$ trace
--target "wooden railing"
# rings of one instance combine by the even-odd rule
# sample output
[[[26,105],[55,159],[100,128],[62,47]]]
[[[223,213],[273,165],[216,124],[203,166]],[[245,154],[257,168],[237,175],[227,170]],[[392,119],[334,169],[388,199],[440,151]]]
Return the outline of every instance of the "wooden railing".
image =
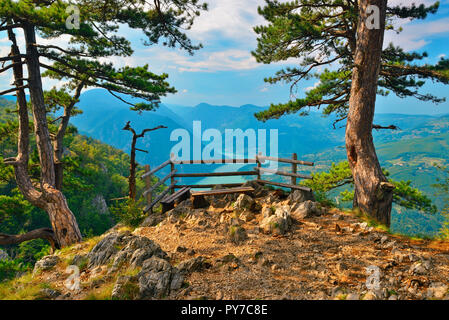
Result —
[[[146,188],[142,195],[147,199],[147,205],[144,212],[149,211],[169,193],[173,194],[176,189],[180,189],[188,187],[193,189],[204,188],[212,188],[218,185],[228,188],[241,186],[243,183],[205,184],[178,184],[177,178],[192,178],[246,176],[257,176],[256,182],[265,185],[271,185],[295,190],[312,191],[311,189],[306,187],[297,185],[297,179],[312,179],[312,176],[298,173],[298,165],[309,166],[314,166],[313,162],[297,160],[297,154],[293,153],[292,158],[280,158],[265,156],[261,154],[257,155],[255,159],[195,160],[180,161],[174,160],[173,156],[162,164],[151,170],[147,164],[146,171],[141,178],[145,180]],[[253,171],[214,172],[198,173],[179,173],[174,165],[199,164],[232,164],[249,164],[253,163],[257,165]],[[291,172],[277,170],[261,167],[265,161],[273,161],[291,164]],[[268,173],[277,175],[291,177],[290,184],[266,180],[261,179],[264,173]],[[151,181],[150,176],[170,165],[170,172],[153,185],[150,184]],[[154,194],[158,187],[164,184],[170,179],[170,185],[158,195]]]

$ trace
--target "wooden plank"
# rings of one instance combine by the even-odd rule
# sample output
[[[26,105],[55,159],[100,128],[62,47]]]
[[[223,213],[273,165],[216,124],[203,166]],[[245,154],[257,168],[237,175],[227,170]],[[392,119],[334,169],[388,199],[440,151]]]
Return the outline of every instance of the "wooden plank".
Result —
[[[167,176],[160,180],[154,185],[149,189],[143,192],[143,193],[144,198],[147,194],[151,193],[155,190],[160,186],[163,184],[169,179],[173,177],[177,170],[175,168],[175,170],[168,174]],[[173,185],[173,181],[172,180],[171,185]]]
[[[313,177],[309,175],[298,174],[296,173],[291,173],[283,171],[279,171],[274,169],[264,168],[259,168],[255,167],[254,169],[259,171],[264,172],[272,173],[277,175],[294,177],[298,178],[307,179],[313,179]]]
[[[142,179],[148,176],[152,175],[158,171],[162,169],[171,163],[171,160],[167,160],[167,161],[150,171],[141,176]]]
[[[214,163],[218,164],[237,163],[237,164],[242,163],[256,163],[256,159],[216,159],[212,160],[174,160],[173,163],[176,164],[214,164]]]
[[[207,195],[211,196],[212,195],[220,195],[236,193],[255,192],[254,188],[250,187],[238,187],[236,188],[223,189],[204,191],[200,191],[194,192],[190,195],[195,196]]]
[[[244,176],[257,175],[257,171],[245,171],[237,172],[239,171],[235,172],[223,172],[203,173],[183,173],[175,174],[174,177],[178,178],[185,177],[183,178],[194,177],[218,177],[239,176]]]
[[[174,208],[175,204],[188,199],[189,197],[190,192],[191,188],[183,188],[178,191],[172,195],[168,196],[161,200],[162,209],[162,213],[164,213]]]
[[[221,186],[226,188],[229,187],[229,188],[242,186],[243,183],[233,183],[231,184],[207,184],[189,185],[175,185],[174,188],[177,189],[183,188],[185,187],[189,187],[193,189],[201,189],[212,188],[217,186]]]
[[[271,157],[259,155],[258,158],[260,160],[265,160],[281,162],[288,163],[292,163],[302,165],[310,166],[314,166],[314,163],[312,162],[303,161],[299,160],[295,160],[286,158],[281,158]]]
[[[147,206],[144,210],[144,212],[147,212],[153,207],[162,199],[169,193],[172,186],[169,186],[169,187],[156,197],[151,204]]]
[[[184,187],[173,194],[169,196],[160,201],[163,202],[171,202],[175,200],[182,195],[190,190],[190,188],[186,187]]]
[[[257,180],[256,182],[260,183],[261,184],[268,184],[281,187],[293,189],[300,190],[308,192],[312,192],[312,188],[311,190],[310,188],[301,186],[288,184],[265,180]]]

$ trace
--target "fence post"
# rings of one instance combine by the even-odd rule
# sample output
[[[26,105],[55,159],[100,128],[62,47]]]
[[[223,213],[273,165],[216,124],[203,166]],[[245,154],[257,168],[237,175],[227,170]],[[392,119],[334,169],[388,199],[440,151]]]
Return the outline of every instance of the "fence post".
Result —
[[[144,180],[145,184],[145,190],[147,190],[151,188],[151,176],[149,175],[147,176],[146,176]],[[152,202],[152,192],[151,192],[146,195],[146,197],[147,205],[149,206]],[[145,165],[145,171],[146,173],[150,172],[150,165]]]
[[[292,163],[292,173],[296,174],[297,172],[297,165],[296,163]],[[291,184],[296,186],[297,182],[297,181],[296,177],[291,177]],[[297,160],[298,158],[296,153],[293,153],[292,158],[293,160]],[[293,192],[293,188],[291,191]]]
[[[174,162],[174,157],[175,157],[173,153],[171,153],[170,158],[171,162],[170,163],[170,172],[173,172],[175,170],[175,166],[173,160]],[[171,179],[171,185],[173,186],[170,190],[170,194],[174,194],[174,188],[175,178],[172,174]]]

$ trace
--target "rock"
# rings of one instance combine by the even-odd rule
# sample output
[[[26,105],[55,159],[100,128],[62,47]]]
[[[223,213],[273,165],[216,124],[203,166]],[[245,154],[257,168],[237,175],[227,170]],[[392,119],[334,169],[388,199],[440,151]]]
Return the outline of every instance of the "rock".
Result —
[[[350,293],[346,296],[346,300],[352,300],[350,301],[356,300],[360,300],[360,295],[356,293]]]
[[[409,272],[410,274],[419,275],[423,275],[427,273],[430,268],[430,262],[428,261],[421,261],[419,262],[415,262],[410,268]]]
[[[88,266],[89,260],[87,256],[87,255],[80,254],[82,255],[76,254],[72,260],[71,264],[76,266],[81,269],[83,269]]]
[[[126,242],[126,237],[130,237],[132,233],[126,232],[121,233],[113,232],[108,234],[100,241],[95,245],[93,249],[89,252],[88,256],[89,260],[89,268],[94,266],[105,265],[109,263],[113,256],[117,254],[121,247],[123,247]]]
[[[164,217],[157,215],[150,214],[147,218],[144,219],[140,226],[143,227],[152,227],[157,225],[164,220]]]
[[[11,259],[10,258],[8,254],[4,251],[0,249],[0,261],[7,260]]]
[[[44,288],[39,291],[39,298],[42,299],[54,299],[60,296],[61,296],[61,292],[57,290],[55,290],[48,288]]]
[[[245,241],[248,237],[246,231],[243,227],[239,226],[231,226],[229,229],[228,234],[231,241],[236,244],[239,244]]]
[[[288,210],[284,207],[280,207],[282,208],[277,208],[274,215],[268,217],[263,219],[260,224],[260,228],[261,228],[263,232],[268,234],[271,233],[281,235],[286,233],[290,227],[291,223],[291,219]]]
[[[170,292],[172,287],[177,288],[182,281],[180,280],[182,276],[179,273],[177,269],[172,267],[167,261],[157,257],[152,257],[144,262],[142,269],[138,275],[139,295],[139,299],[160,299],[166,297]],[[172,281],[174,282],[172,286]]]
[[[188,251],[188,249],[182,246],[178,246],[176,249],[176,252],[183,253]]]
[[[61,260],[58,256],[53,255],[49,255],[42,258],[41,260],[37,261],[34,267],[34,271],[33,272],[50,270],[51,269],[58,264]]]
[[[308,200],[315,201],[315,199],[313,193],[314,192],[309,192],[301,190],[295,190],[289,195],[287,199],[289,204],[291,205],[298,204],[304,202]]]
[[[127,264],[134,268],[143,265],[144,261],[154,256],[167,259],[167,254],[153,241],[145,237],[136,236],[128,232],[124,232],[120,233],[113,233],[109,234],[96,245],[87,256],[89,260],[89,268],[102,265],[106,265],[113,261],[109,274],[115,272],[121,268],[125,264]]]
[[[254,188],[255,191],[253,193],[256,198],[265,197],[268,193],[269,191],[265,189],[262,185],[255,181],[248,181],[241,186],[244,187],[250,187]]]
[[[255,202],[253,198],[252,198],[248,195],[244,194],[240,194],[237,199],[233,205],[234,210],[238,213],[241,213],[245,211],[251,211],[253,208],[255,204]]]
[[[447,292],[448,294],[449,286],[443,283],[439,282],[437,283],[432,283],[429,287],[427,291],[427,297],[430,298],[442,299],[446,296]]]
[[[114,300],[135,300],[139,298],[140,292],[138,282],[138,276],[120,276],[117,280],[112,291],[111,298]]]
[[[201,256],[193,258],[192,258],[182,262],[176,268],[180,271],[179,272],[187,274],[188,273],[197,272],[201,271],[206,268],[210,267],[210,264],[206,262],[205,258]]]
[[[321,210],[318,206],[318,204],[312,201],[309,200],[304,202],[298,204],[298,203],[293,205],[291,209],[291,216],[296,219],[304,219],[309,218],[315,216],[321,215]]]
[[[109,210],[105,199],[103,196],[104,195],[98,194],[100,195],[96,195],[92,202],[93,207],[98,210],[99,213],[103,215],[108,214],[109,214]]]
[[[279,201],[279,196],[277,194],[273,193],[269,193],[266,197],[261,200],[262,203],[267,205],[270,206],[276,202]]]
[[[362,300],[377,300],[377,298],[376,294],[371,291],[368,291],[364,296]]]
[[[267,218],[275,214],[275,210],[272,206],[264,205],[262,208],[261,213],[263,217],[263,218]]]
[[[139,267],[143,265],[144,261],[154,256],[164,259],[168,258],[167,254],[160,248],[160,246],[153,241],[145,237],[136,236],[132,236],[127,239],[128,244],[117,253],[114,259],[112,267],[110,272],[114,272],[121,268],[124,263],[128,263],[133,268]]]
[[[252,221],[255,217],[254,213],[248,210],[246,210],[240,215],[240,219],[246,222]]]

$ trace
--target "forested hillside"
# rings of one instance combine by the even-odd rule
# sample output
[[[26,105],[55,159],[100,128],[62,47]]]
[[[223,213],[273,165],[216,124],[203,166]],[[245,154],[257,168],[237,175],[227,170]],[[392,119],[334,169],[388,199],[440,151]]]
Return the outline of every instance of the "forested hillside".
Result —
[[[129,157],[126,153],[91,138],[78,134],[75,127],[71,127],[69,132],[65,137],[64,143],[66,147],[64,151],[64,183],[63,188],[69,204],[76,217],[83,236],[88,237],[102,234],[117,222],[109,208],[117,203],[111,199],[124,197],[128,194]],[[17,152],[16,140],[17,128],[16,117],[14,113],[16,103],[0,98],[0,233],[17,234],[44,227],[51,227],[47,214],[26,201],[18,190],[15,181],[12,167],[3,165],[3,158],[15,156]],[[11,247],[7,250],[10,255],[17,260],[26,264],[32,263],[40,256],[48,251],[48,243],[43,240],[35,240],[21,244],[19,247]],[[34,179],[38,177],[38,161],[36,152],[31,152],[30,171]],[[142,182],[138,181],[139,191],[143,187]],[[30,148],[35,149],[34,139]],[[142,168],[138,167],[141,173]]]

